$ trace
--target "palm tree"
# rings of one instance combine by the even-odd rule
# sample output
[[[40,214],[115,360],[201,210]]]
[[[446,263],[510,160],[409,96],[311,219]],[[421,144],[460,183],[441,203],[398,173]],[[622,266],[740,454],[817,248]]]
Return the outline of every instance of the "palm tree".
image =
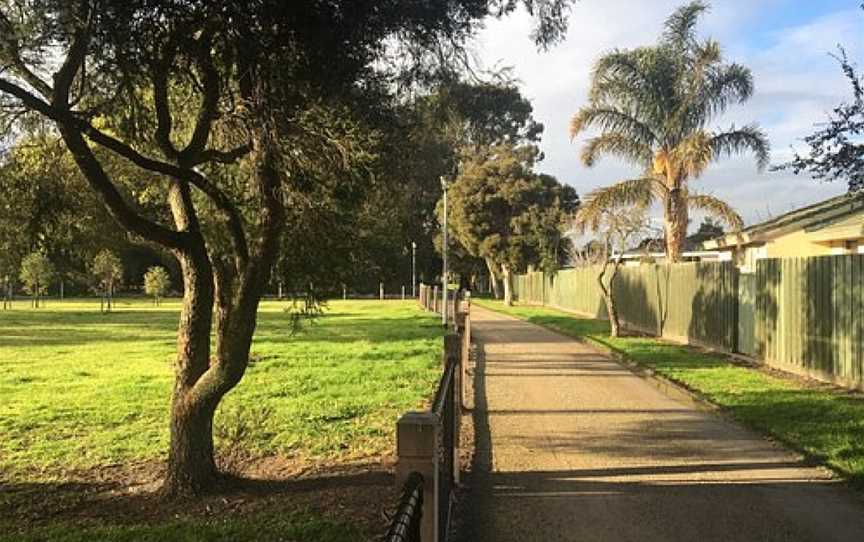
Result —
[[[581,153],[582,162],[589,167],[603,154],[615,155],[644,168],[642,176],[593,191],[583,203],[583,217],[620,204],[646,206],[659,201],[664,211],[667,260],[680,261],[682,245],[686,237],[690,209],[699,209],[719,218],[735,231],[742,226],[741,218],[728,204],[712,196],[691,191],[688,182],[699,177],[713,160],[750,150],[755,154],[759,171],[769,163],[769,144],[764,133],[754,124],[717,133],[706,129],[706,125],[733,103],[742,103],[752,96],[753,84],[751,70],[741,65],[723,63],[719,44],[713,40],[699,41],[695,35],[695,26],[700,15],[709,8],[704,2],[695,1],[678,9],[667,19],[662,37],[655,46],[613,51],[603,56],[594,66],[588,104],[573,117],[570,128],[571,139],[589,128],[599,129],[600,135],[587,141]]]

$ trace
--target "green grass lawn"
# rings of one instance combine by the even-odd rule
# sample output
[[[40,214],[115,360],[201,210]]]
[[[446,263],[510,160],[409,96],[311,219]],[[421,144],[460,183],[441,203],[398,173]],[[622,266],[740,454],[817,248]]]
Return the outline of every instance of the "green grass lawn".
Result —
[[[98,300],[66,300],[35,311],[20,301],[13,311],[0,312],[0,484],[40,484],[62,482],[83,472],[109,466],[162,461],[165,456],[168,437],[168,412],[179,301],[170,299],[157,309],[146,300],[119,300],[115,313],[100,315]],[[374,458],[393,453],[395,420],[401,412],[419,407],[431,396],[439,371],[442,329],[433,315],[419,311],[414,301],[331,301],[325,314],[292,335],[287,302],[263,302],[253,348],[253,362],[242,382],[224,400],[217,414],[217,448],[242,448],[249,456],[278,456],[297,463],[335,463]],[[193,533],[215,529],[230,540],[236,524],[191,524],[189,534],[177,525],[169,528],[178,535],[170,540],[211,540],[219,537]],[[333,527],[311,520],[293,524],[294,518],[281,518],[278,529],[314,529],[326,534],[299,534],[286,540],[341,540],[327,531]],[[103,534],[106,540],[170,539],[160,534],[165,526],[142,527],[138,534]],[[80,540],[69,532],[63,540]]]
[[[722,357],[645,337],[609,339],[607,322],[584,318],[550,308],[530,306],[507,307],[497,301],[477,299],[473,303],[496,310],[623,354],[630,360],[695,391],[746,425],[771,436],[823,463],[859,488],[864,487],[864,397],[858,393],[844,393],[821,386],[809,386],[794,378],[785,378],[735,364]]]

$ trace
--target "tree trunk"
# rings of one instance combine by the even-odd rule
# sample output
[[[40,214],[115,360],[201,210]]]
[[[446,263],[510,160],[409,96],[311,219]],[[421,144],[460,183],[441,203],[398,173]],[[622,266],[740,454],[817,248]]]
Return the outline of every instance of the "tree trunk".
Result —
[[[685,239],[687,234],[688,220],[688,210],[685,191],[681,189],[672,189],[669,194],[664,205],[664,213],[667,263],[677,263],[681,261],[681,256]]]
[[[512,274],[509,266],[503,263],[501,267],[502,272],[504,295],[504,304],[507,306],[513,306],[512,285]]]
[[[489,274],[489,286],[492,292],[495,299],[501,299],[498,282],[496,276],[495,269],[493,263],[489,259],[485,259],[485,263],[486,263]]]
[[[605,277],[609,266],[604,265],[599,276],[596,278],[601,292],[607,312],[607,316],[610,323],[610,337],[616,338],[620,336],[620,323],[616,300],[614,294],[614,280],[618,270],[617,265],[613,270],[607,285]]]
[[[220,397],[201,389],[197,385],[202,376],[210,367],[210,335],[213,318],[214,288],[211,267],[202,243],[188,252],[176,254],[180,261],[184,286],[183,306],[178,327],[176,373],[171,405],[170,442],[167,471],[163,491],[170,496],[181,496],[198,494],[212,486],[217,478],[212,431],[214,413]]]

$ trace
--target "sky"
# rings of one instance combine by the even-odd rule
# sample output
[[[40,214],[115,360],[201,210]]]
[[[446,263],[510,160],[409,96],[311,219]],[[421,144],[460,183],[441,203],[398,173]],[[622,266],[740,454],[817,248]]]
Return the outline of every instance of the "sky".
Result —
[[[752,69],[756,90],[748,103],[731,106],[724,115],[716,118],[708,128],[719,129],[756,122],[766,131],[772,145],[772,165],[790,160],[794,149],[807,150],[801,139],[815,130],[815,124],[826,120],[832,108],[851,97],[851,88],[832,54],[841,43],[851,58],[864,70],[864,11],[859,7],[862,0],[714,0],[710,11],[700,20],[699,35],[720,41],[726,62],[737,62]],[[529,38],[533,19],[523,11],[502,20],[491,20],[477,38],[476,54],[486,67],[511,66],[524,95],[533,102],[535,118],[546,126],[541,147],[546,157],[538,168],[575,187],[580,195],[639,173],[637,169],[613,158],[605,158],[592,168],[584,167],[577,158],[582,144],[590,133],[571,142],[568,133],[569,118],[586,103],[591,66],[603,53],[615,48],[628,48],[654,44],[662,31],[663,20],[684,0],[579,0],[572,10],[567,40],[542,53]],[[805,175],[770,171],[758,172],[752,155],[716,161],[692,187],[728,201],[749,224],[846,191],[843,182],[820,183]]]

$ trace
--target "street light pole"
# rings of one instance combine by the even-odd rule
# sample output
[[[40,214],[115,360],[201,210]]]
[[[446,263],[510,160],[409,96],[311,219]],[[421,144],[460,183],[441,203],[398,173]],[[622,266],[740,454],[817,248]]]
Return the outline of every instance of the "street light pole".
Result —
[[[412,251],[412,297],[415,298],[417,297],[416,290],[416,283],[417,285],[416,276],[416,246],[417,248],[416,242],[412,241],[411,245]]]
[[[441,176],[441,182],[443,193],[443,251],[442,290],[442,325],[447,326],[448,290],[448,276],[449,272],[448,263],[448,212],[447,189],[448,181],[447,176]]]

